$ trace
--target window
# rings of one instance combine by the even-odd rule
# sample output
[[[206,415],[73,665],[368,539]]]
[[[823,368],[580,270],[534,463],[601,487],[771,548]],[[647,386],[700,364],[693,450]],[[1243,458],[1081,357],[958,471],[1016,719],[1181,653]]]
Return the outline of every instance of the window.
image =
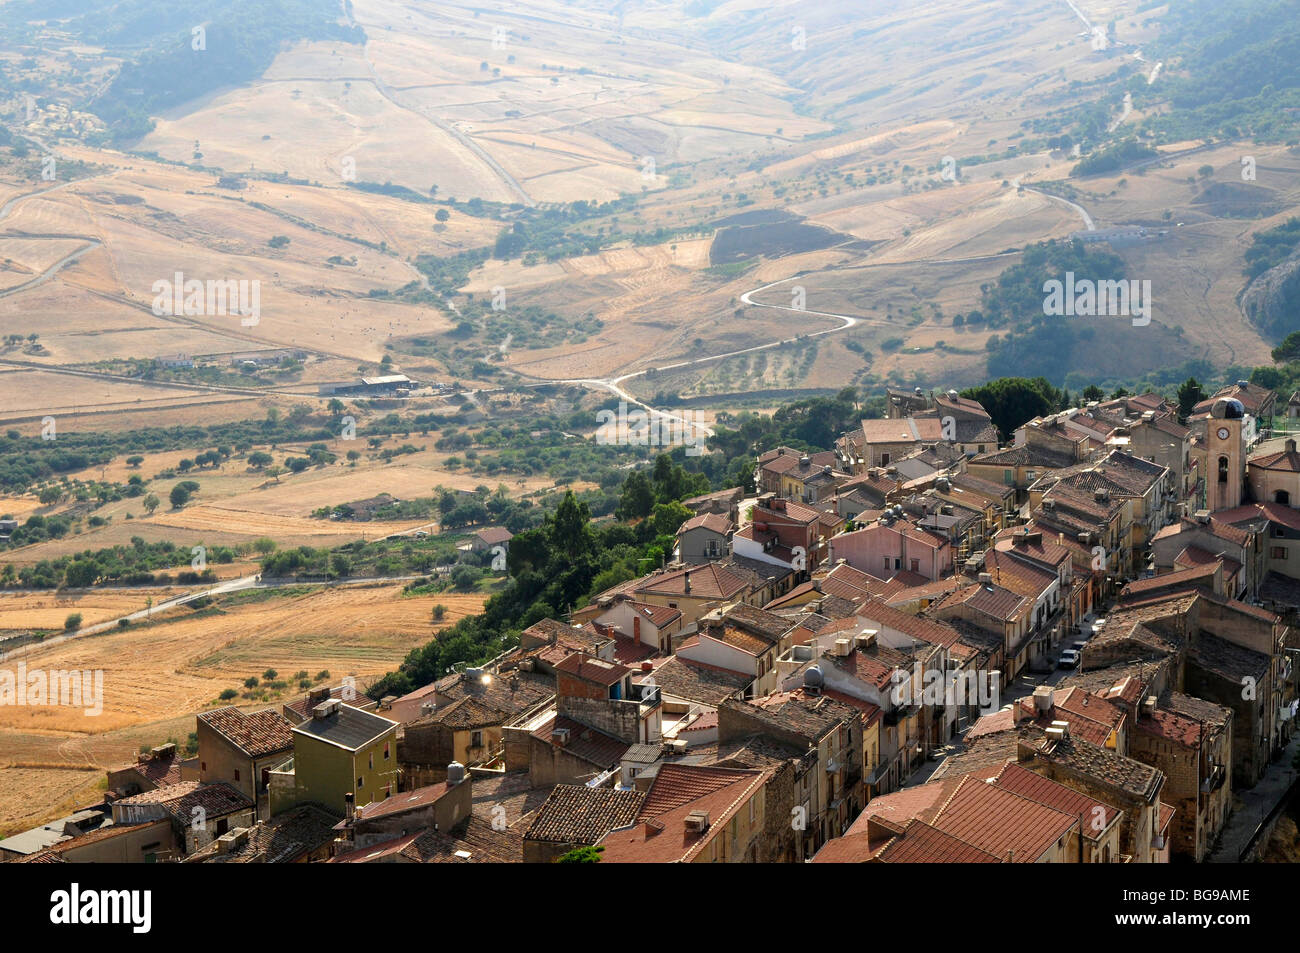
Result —
[[[362,789],[364,786],[364,777],[358,777],[356,786],[358,790]]]
[[[483,734],[481,730],[475,730],[471,732],[471,747],[482,747],[483,743]]]
[[[890,454],[886,452],[881,454],[881,466],[888,466],[890,462]]]
[[[390,744],[386,742],[383,751],[383,760],[390,760]]]
[[[206,772],[206,762],[201,761],[200,765],[201,771]]]
[[[920,560],[918,558],[914,558],[910,560],[912,572],[919,572],[919,564]]]
[[[233,778],[236,782],[241,780],[240,769],[235,769],[233,773]]]
[[[1279,490],[1274,493],[1276,503],[1284,505],[1289,505],[1289,492],[1285,490]]]
[[[373,751],[368,754],[368,768],[373,771],[374,765]]]
[[[897,570],[901,568],[901,562],[902,564],[901,558],[895,557],[893,562],[894,562],[893,568]]]
[[[883,559],[884,565],[884,569],[886,570],[890,569],[890,558],[886,556]]]
[[[1007,468],[1003,473],[1003,478],[1004,484],[1014,484],[1014,472]]]
[[[1275,546],[1270,548],[1270,552],[1269,555],[1271,559],[1286,560],[1287,558],[1287,547]]]
[[[1218,483],[1228,483],[1228,459],[1225,455],[1218,458]]]

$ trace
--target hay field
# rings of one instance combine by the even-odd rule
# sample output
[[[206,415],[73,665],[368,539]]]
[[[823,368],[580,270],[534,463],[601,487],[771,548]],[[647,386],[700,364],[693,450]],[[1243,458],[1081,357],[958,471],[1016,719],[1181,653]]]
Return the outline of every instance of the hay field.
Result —
[[[87,626],[118,618],[146,608],[150,599],[156,604],[190,591],[191,587],[158,587],[123,590],[106,589],[87,591],[55,591],[36,593],[0,591],[0,631],[47,630],[62,631],[65,619],[70,613],[82,614],[82,625]]]
[[[22,661],[30,669],[104,671],[103,713],[95,715],[67,706],[11,706],[0,709],[0,737],[10,732],[59,732],[97,735],[141,723],[203,710],[226,688],[242,688],[243,679],[272,667],[286,679],[299,670],[329,670],[334,678],[349,674],[362,678],[392,670],[411,648],[425,643],[437,632],[430,620],[433,606],[440,603],[448,609],[439,629],[481,609],[484,596],[447,594],[402,598],[399,585],[371,586],[314,587],[305,595],[277,596],[217,611],[173,610],[167,620],[75,639],[44,647],[36,645],[4,663],[11,667]],[[284,698],[294,698],[301,691],[291,684]]]

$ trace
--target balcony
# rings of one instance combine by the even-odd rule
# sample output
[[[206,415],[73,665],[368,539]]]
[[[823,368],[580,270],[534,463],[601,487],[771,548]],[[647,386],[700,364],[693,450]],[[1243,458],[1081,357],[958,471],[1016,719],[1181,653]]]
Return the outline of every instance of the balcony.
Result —
[[[1210,794],[1217,790],[1223,785],[1226,778],[1226,771],[1223,765],[1213,765],[1211,772],[1201,781],[1200,789],[1202,794]]]
[[[890,709],[883,714],[883,722],[886,726],[893,727],[910,718],[920,711],[920,705],[910,705],[906,706],[901,706]]]

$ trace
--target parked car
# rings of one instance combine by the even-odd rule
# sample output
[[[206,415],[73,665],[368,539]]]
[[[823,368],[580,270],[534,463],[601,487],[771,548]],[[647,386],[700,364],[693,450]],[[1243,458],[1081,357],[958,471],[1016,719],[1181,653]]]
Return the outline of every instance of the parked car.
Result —
[[[1081,656],[1077,649],[1071,648],[1062,652],[1058,662],[1058,668],[1076,668],[1080,661]]]
[[[1088,643],[1087,640],[1078,640],[1071,643],[1070,649],[1081,653]]]

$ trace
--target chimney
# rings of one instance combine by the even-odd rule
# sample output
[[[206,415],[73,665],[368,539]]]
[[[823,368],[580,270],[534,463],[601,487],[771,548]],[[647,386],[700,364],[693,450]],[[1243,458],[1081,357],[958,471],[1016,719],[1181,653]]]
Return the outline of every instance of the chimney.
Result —
[[[1288,438],[1285,442],[1285,448],[1287,453],[1292,453],[1296,452],[1296,440],[1292,438]]]
[[[346,792],[344,796],[345,800],[345,817],[349,822],[354,819],[355,807],[355,796],[353,792]]]
[[[1033,694],[1033,700],[1036,715],[1041,717],[1049,714],[1053,708],[1054,700],[1054,692],[1051,687],[1040,685],[1035,688]]]
[[[447,768],[447,784],[450,786],[455,786],[465,781],[466,777],[466,771],[465,766],[456,761],[451,761]]]
[[[690,572],[688,568],[684,575],[684,593],[689,595],[691,593]]]

